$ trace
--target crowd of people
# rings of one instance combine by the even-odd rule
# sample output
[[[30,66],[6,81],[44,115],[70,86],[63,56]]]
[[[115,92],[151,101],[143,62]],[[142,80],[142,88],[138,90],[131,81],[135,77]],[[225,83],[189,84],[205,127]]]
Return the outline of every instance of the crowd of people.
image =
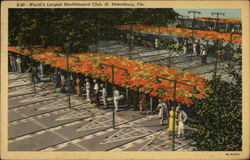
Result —
[[[115,108],[115,112],[119,110],[119,101],[125,98],[120,93],[118,87],[109,84],[109,88],[107,83],[104,83],[96,79],[79,74],[56,68],[54,68],[48,65],[44,65],[44,64],[34,60],[32,60],[26,56],[22,56],[14,53],[9,53],[9,72],[28,73],[30,82],[33,83],[37,83],[41,82],[43,77],[47,77],[52,84],[52,88],[49,88],[55,92],[59,92],[63,93],[76,94],[84,100],[85,98],[88,103],[94,103],[98,106],[102,106],[104,108],[108,108],[108,100],[107,102],[108,94],[113,96],[113,103]]]
[[[86,100],[87,103],[94,103],[97,105],[95,106],[100,106],[103,108],[107,108],[108,106],[108,100],[107,102],[108,94],[107,87],[105,84],[98,80],[90,77],[85,77],[84,75],[72,73],[65,71],[59,70],[52,73],[51,72],[49,76],[53,84],[55,90],[57,89],[61,92],[65,93],[76,94],[80,97],[81,97]],[[115,111],[118,111],[119,107],[118,109],[119,100],[123,98],[122,94],[121,96],[118,89],[114,85],[113,90],[113,96],[114,94],[113,102],[115,107]]]
[[[182,136],[184,135],[184,134],[185,122],[186,122],[188,117],[185,111],[183,111],[179,105],[176,107],[172,104],[169,102],[163,102],[163,101],[159,99],[159,102],[157,107],[154,112],[159,111],[158,113],[158,117],[160,120],[160,124],[163,125],[166,120],[168,125],[168,130],[170,134],[170,136],[175,132],[177,131],[177,137],[181,137],[186,138]],[[174,120],[175,122],[175,128],[174,125]]]
[[[197,20],[193,21],[193,19],[180,19],[176,22],[175,26],[178,28],[184,28],[200,30],[204,30],[215,31],[223,33],[230,33],[233,29],[237,34],[241,34],[242,30],[241,27],[242,29],[241,23],[232,23],[222,22],[216,23],[212,21],[201,21]]]
[[[145,48],[154,48],[157,50],[161,49],[165,49],[169,51],[175,52],[180,55],[188,55],[196,57],[200,57],[202,66],[210,64],[207,62],[208,57],[215,57],[221,60],[222,61],[228,60],[233,57],[233,53],[241,53],[241,45],[239,44],[234,44],[230,42],[225,42],[221,39],[219,39],[215,41],[189,37],[176,37],[178,38],[160,36],[156,34],[143,34],[138,32],[132,33],[134,32],[117,32],[120,34],[120,38],[124,43],[129,44],[129,45],[132,50],[134,46],[139,45],[143,46]]]
[[[21,67],[22,61],[19,55],[14,56],[13,54],[9,53],[9,65],[10,71],[15,72],[21,73],[22,71],[22,65]]]

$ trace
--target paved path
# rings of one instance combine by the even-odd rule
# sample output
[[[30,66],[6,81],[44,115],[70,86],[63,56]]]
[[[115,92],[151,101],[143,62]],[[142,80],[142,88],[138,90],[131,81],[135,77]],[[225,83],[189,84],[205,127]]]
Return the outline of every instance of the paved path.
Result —
[[[171,150],[171,137],[167,137],[168,133],[165,125],[160,125],[160,121],[156,115],[141,115],[138,111],[130,110],[122,110],[116,113],[116,128],[112,129],[112,113],[110,109],[102,109],[94,106],[94,104],[88,104],[84,98],[71,95],[71,103],[73,110],[68,107],[68,96],[62,93],[54,92],[51,88],[51,84],[45,77],[43,82],[36,84],[36,92],[34,92],[34,86],[29,81],[25,73],[20,80],[19,78],[9,86],[8,125],[8,146],[10,151],[119,151],[123,150],[127,151],[162,150]],[[178,150],[190,142],[190,140],[176,140],[176,150]],[[9,81],[18,77],[22,74],[10,73]],[[161,133],[153,143],[149,145],[153,138],[160,133]]]
[[[168,66],[189,72],[192,72],[196,74],[206,78],[207,79],[212,79],[212,76],[215,69],[215,63],[216,59],[213,57],[209,56],[207,59],[208,65],[202,66],[201,63],[201,58],[192,56],[189,54],[185,55],[181,52],[179,53],[172,51],[171,51],[164,49],[156,50],[153,48],[144,48],[141,46],[134,46],[134,47],[131,53],[129,49],[128,45],[122,42],[118,41],[111,41],[109,42],[100,42],[98,45],[98,52],[127,57],[127,58],[140,60],[144,62],[147,62],[162,65]],[[220,74],[221,75],[223,80],[230,81],[232,80],[232,77],[229,77],[228,73],[226,72],[229,61],[224,61],[218,60],[218,64],[217,68],[218,74]],[[234,62],[230,62],[230,65],[235,66],[237,66]]]

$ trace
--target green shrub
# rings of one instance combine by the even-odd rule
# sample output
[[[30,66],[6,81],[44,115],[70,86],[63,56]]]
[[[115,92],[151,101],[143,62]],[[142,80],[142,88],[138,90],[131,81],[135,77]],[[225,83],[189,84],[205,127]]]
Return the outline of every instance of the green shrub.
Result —
[[[241,76],[238,76],[239,79],[235,83],[231,83],[222,81],[220,77],[214,77],[209,83],[213,91],[206,99],[195,100],[194,105],[190,107],[188,111],[189,117],[188,125],[189,125],[197,130],[187,132],[187,137],[191,138],[197,143],[196,148],[197,150],[208,151],[238,151],[242,150],[242,93],[241,80]]]

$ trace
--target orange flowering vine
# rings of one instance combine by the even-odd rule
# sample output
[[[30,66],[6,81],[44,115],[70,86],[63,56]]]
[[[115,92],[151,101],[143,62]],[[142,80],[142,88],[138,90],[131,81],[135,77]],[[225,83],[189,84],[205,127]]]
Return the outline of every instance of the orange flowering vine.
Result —
[[[206,97],[208,89],[207,84],[205,78],[201,77],[189,72],[180,71],[176,69],[167,67],[165,66],[147,63],[137,60],[130,60],[124,57],[119,56],[115,56],[107,54],[97,53],[78,53],[76,54],[71,54],[69,57],[69,67],[71,72],[78,73],[105,81],[112,82],[111,75],[111,69],[107,67],[98,68],[99,64],[102,63],[116,66],[127,70],[128,75],[124,75],[124,70],[115,69],[114,83],[117,85],[144,93],[154,97],[157,97],[165,101],[169,100],[173,100],[174,91],[173,90],[174,83],[162,79],[160,83],[156,81],[156,77],[163,77],[174,80],[176,78],[180,82],[196,86],[196,87],[200,94],[194,94],[190,93],[194,88],[187,86],[178,84],[176,91],[176,101],[184,104],[188,105],[192,104],[192,97],[201,98]],[[58,48],[50,47],[42,50],[40,53],[35,53],[31,55],[31,57],[42,63],[47,64],[53,67],[59,68],[67,71],[66,59],[66,55],[62,54],[58,54]],[[11,46],[7,49],[11,52],[24,55],[28,55],[30,51],[25,50],[24,52],[19,51],[17,47]]]
[[[159,26],[161,27],[155,26],[144,26],[143,29],[139,26],[141,25],[133,25],[133,27],[128,26],[130,25],[121,25],[119,26],[115,26],[115,28],[118,28],[131,30],[131,28],[133,28],[132,30],[138,31],[141,32],[160,33],[163,34],[175,36],[191,37],[193,36],[198,38],[202,38],[212,40],[221,40],[227,42],[231,42],[234,44],[241,44],[242,42],[242,38],[241,34],[236,34],[236,33],[232,35],[231,34],[229,33],[222,33],[214,31],[196,30],[194,30],[186,28],[178,28],[170,26],[168,27]],[[232,37],[232,39],[231,40],[231,35]]]

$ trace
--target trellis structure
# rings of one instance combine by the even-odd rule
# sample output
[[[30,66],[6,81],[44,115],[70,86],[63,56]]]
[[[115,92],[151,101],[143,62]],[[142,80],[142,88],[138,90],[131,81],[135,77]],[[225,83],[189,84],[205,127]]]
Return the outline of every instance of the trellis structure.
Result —
[[[102,80],[100,81],[112,82],[110,72],[108,67],[98,68],[98,66],[101,63],[111,65],[115,65],[122,68],[125,68],[130,75],[124,75],[124,71],[120,70],[115,71],[116,73],[116,79],[114,80],[114,84],[123,87],[133,90],[138,90],[143,93],[148,94],[153,97],[159,98],[165,101],[173,101],[173,93],[172,88],[174,84],[167,82],[158,83],[155,81],[156,77],[165,77],[171,79],[175,78],[179,81],[185,83],[196,86],[200,94],[193,94],[189,92],[193,89],[187,86],[177,86],[176,93],[176,101],[183,104],[188,105],[192,105],[192,97],[201,98],[205,97],[208,90],[205,78],[201,77],[189,72],[180,71],[176,69],[160,65],[145,63],[141,61],[135,60],[130,60],[126,58],[119,56],[114,56],[106,54],[96,53],[76,53],[69,56],[69,71],[82,74],[95,78]],[[50,66],[66,70],[67,68],[65,60],[66,60],[66,55],[60,53],[60,48],[56,47],[52,47],[45,49],[39,48],[35,48],[36,52],[31,57],[42,63],[50,65]],[[15,53],[24,55],[28,55],[31,51],[25,50],[21,52],[18,48],[11,46],[13,47],[9,47],[9,51]]]

